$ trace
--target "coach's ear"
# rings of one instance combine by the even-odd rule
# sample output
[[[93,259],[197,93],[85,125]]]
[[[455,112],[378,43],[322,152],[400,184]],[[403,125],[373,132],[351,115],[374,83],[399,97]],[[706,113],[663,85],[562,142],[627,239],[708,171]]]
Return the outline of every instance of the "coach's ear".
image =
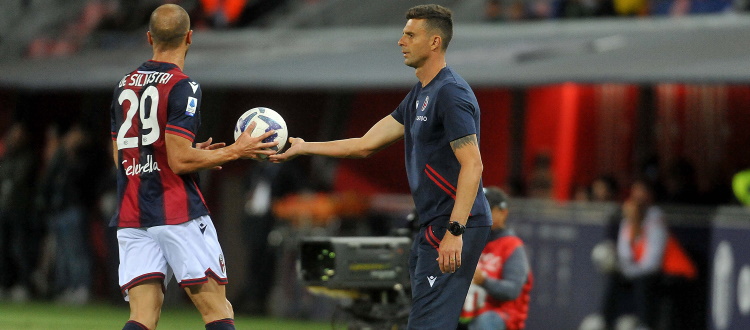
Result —
[[[442,37],[439,35],[435,35],[431,38],[433,38],[431,45],[431,50],[437,50],[441,48],[442,41]]]
[[[150,31],[147,31],[147,40],[149,44],[153,46],[153,39],[150,33]]]

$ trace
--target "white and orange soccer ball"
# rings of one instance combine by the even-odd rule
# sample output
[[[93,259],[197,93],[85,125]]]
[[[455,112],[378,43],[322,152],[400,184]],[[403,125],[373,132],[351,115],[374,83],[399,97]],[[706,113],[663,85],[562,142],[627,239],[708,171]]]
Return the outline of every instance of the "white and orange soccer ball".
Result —
[[[250,132],[252,137],[256,137],[271,130],[275,130],[275,133],[262,142],[269,142],[278,141],[279,144],[271,148],[277,152],[283,149],[288,139],[288,133],[287,126],[282,116],[272,109],[264,107],[256,107],[246,111],[240,116],[234,128],[234,136],[235,142],[240,135],[252,122],[256,122],[256,126],[254,130]],[[261,158],[267,158],[263,154]]]

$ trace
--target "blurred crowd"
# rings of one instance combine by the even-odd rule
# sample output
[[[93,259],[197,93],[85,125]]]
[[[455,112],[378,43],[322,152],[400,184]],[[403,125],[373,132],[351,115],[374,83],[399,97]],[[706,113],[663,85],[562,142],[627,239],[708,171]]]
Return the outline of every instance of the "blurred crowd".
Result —
[[[107,167],[103,166],[103,153],[95,145],[86,129],[79,124],[50,126],[39,144],[25,122],[16,122],[4,133],[0,155],[0,270],[0,298],[20,302],[36,297],[55,299],[62,303],[81,304],[89,302],[94,284],[91,273],[102,265],[107,249],[93,249],[95,245],[105,244],[101,241],[92,241],[92,223],[98,232],[104,230],[104,213],[112,214],[100,204],[113,194],[114,182],[107,179]],[[41,143],[41,153],[38,148]]]
[[[332,0],[139,0],[135,1],[113,0],[79,0],[80,5],[76,15],[62,22],[59,28],[41,30],[31,41],[24,52],[25,56],[35,58],[68,55],[93,44],[102,47],[120,46],[131,41],[122,34],[141,30],[147,25],[150,13],[162,3],[177,3],[189,11],[194,29],[228,29],[269,24],[265,18],[274,12],[282,12],[296,5],[321,4]],[[607,17],[681,16],[699,14],[742,12],[750,10],[750,1],[746,0],[486,0],[482,17],[489,22],[500,22]],[[32,1],[21,1],[20,9],[25,13],[32,11]]]
[[[748,11],[748,2],[743,0],[487,0],[485,18],[489,21],[512,21],[550,19],[564,19],[602,17],[632,17],[655,16],[681,16],[688,15]]]

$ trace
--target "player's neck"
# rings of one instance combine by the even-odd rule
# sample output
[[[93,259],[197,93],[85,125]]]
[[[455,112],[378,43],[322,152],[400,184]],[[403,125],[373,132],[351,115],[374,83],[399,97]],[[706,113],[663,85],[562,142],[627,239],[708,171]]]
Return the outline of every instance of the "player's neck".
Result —
[[[415,73],[421,84],[423,88],[432,81],[437,75],[446,65],[444,54],[443,56],[436,56],[427,60],[424,65],[416,69]]]
[[[155,49],[152,59],[154,61],[172,63],[178,66],[182,71],[184,67],[185,57],[184,52],[172,51],[156,51]]]

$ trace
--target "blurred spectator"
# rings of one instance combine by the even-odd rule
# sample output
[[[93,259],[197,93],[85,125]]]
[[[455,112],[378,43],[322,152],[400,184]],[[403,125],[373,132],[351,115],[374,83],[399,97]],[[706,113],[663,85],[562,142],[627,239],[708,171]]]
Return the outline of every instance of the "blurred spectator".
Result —
[[[733,10],[737,10],[736,5],[732,0],[656,0],[652,2],[651,14],[657,16],[683,16],[693,14],[703,14],[727,12]]]
[[[485,194],[491,208],[493,223],[489,241],[483,251],[470,287],[461,315],[461,324],[470,330],[497,329],[524,329],[530,301],[530,293],[533,283],[533,277],[522,240],[511,230],[505,227],[509,210],[507,194],[496,187],[486,187]]]
[[[85,155],[81,151],[88,138],[83,130],[77,125],[72,127],[61,137],[59,145],[53,156],[47,169],[44,174],[40,187],[41,199],[40,205],[44,206],[51,235],[54,240],[54,292],[61,303],[82,304],[89,300],[91,285],[91,252],[89,246],[86,207],[84,199],[89,177],[85,171],[86,162]]]
[[[563,18],[576,18],[595,17],[614,16],[613,0],[560,0],[558,4],[557,12],[557,16]]]
[[[549,153],[544,152],[536,155],[534,159],[532,171],[529,178],[528,186],[528,197],[533,198],[548,199],[552,198],[553,190],[552,160]]]
[[[485,13],[484,18],[486,21],[493,22],[500,21],[504,20],[505,9],[501,1],[502,0],[488,0],[485,5]]]
[[[575,201],[583,202],[587,202],[591,199],[589,187],[583,184],[576,184],[573,189],[573,194],[572,194],[574,202]]]
[[[649,2],[646,0],[613,0],[613,6],[615,13],[619,16],[645,16],[649,14]]]
[[[199,0],[204,14],[211,27],[218,28],[226,28],[236,24],[247,4],[247,0]]]
[[[517,21],[522,20],[527,18],[526,0],[489,0],[485,3],[484,12],[484,20],[490,22]]]
[[[597,202],[609,202],[616,201],[619,193],[619,186],[616,179],[610,175],[604,175],[598,177],[592,182],[591,187],[591,200]]]
[[[31,203],[33,192],[33,183],[36,172],[36,163],[34,155],[29,143],[28,129],[23,123],[17,122],[9,128],[4,138],[5,152],[0,159],[0,299],[6,291],[15,302],[25,301],[29,298],[31,285],[29,279],[36,255],[35,248],[37,244],[36,226],[31,211]]]
[[[663,180],[663,186],[664,190],[660,200],[665,203],[686,204],[694,204],[700,202],[700,200],[695,178],[695,171],[692,165],[686,159],[680,159],[673,165],[668,168]]]
[[[245,217],[243,224],[243,231],[247,244],[248,258],[246,269],[246,276],[241,294],[235,305],[236,311],[256,315],[268,315],[268,299],[275,282],[275,276],[276,262],[279,256],[278,248],[281,242],[278,238],[274,239],[271,234],[275,228],[277,221],[276,217],[272,211],[272,202],[290,194],[298,192],[304,188],[304,179],[294,163],[275,164],[268,162],[258,162],[251,170],[248,176],[247,189],[247,195],[244,209]]]
[[[646,181],[639,180],[632,183],[630,197],[622,204],[624,218],[621,223],[617,244],[618,257],[623,283],[632,289],[636,313],[642,326],[652,329],[686,329],[685,325],[679,324],[680,316],[678,294],[686,291],[683,286],[689,280],[696,279],[697,273],[695,265],[679,243],[670,233],[665,222],[663,213],[659,207],[653,205],[653,191]]]
[[[528,0],[526,10],[527,11],[526,18],[531,19],[547,19],[554,18],[557,11],[555,1],[551,0]]]

